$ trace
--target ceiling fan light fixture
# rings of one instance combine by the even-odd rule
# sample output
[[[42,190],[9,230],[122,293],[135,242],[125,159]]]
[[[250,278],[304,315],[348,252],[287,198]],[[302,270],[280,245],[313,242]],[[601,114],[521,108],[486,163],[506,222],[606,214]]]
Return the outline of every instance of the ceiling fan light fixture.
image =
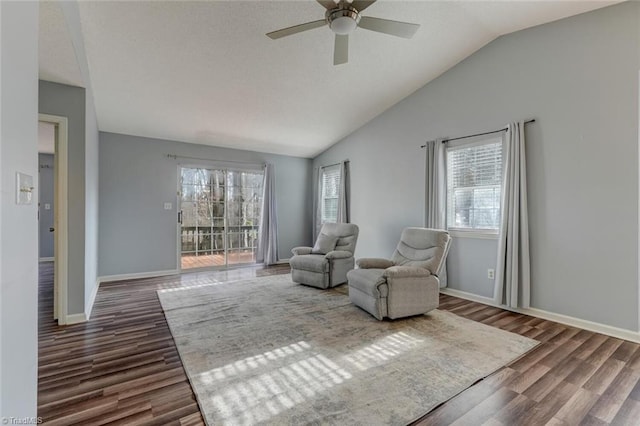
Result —
[[[342,35],[347,35],[357,28],[360,17],[359,13],[354,8],[338,8],[340,9],[328,10],[326,14],[326,19],[329,27],[335,34]]]

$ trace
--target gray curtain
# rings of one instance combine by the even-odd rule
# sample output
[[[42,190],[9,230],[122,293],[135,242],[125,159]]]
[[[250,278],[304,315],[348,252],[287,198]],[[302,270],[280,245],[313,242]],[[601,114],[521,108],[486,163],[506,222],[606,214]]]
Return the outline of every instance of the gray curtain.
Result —
[[[500,231],[498,245],[498,255],[494,294],[495,301],[510,307],[519,307],[528,308],[530,304],[530,271],[528,219],[524,122],[510,123],[507,127],[505,140],[502,194]]]
[[[321,211],[320,211],[322,204],[321,195],[322,197],[322,167],[318,167],[315,171],[315,183],[313,193],[313,241],[315,241],[320,232],[321,226],[322,226],[321,219]]]
[[[442,139],[426,142],[426,165],[425,186],[426,190],[425,205],[425,228],[446,229],[446,190],[447,186],[446,181],[445,155],[446,145]],[[439,278],[441,287],[447,287],[447,268],[446,261],[442,268]]]
[[[264,170],[261,217],[258,233],[258,240],[256,257],[257,263],[264,263],[269,266],[278,262],[277,244],[277,218],[275,188],[274,166],[271,164],[266,164]]]
[[[338,203],[337,212],[337,223],[349,223],[350,219],[349,208],[349,161],[343,161],[340,165],[340,182]]]

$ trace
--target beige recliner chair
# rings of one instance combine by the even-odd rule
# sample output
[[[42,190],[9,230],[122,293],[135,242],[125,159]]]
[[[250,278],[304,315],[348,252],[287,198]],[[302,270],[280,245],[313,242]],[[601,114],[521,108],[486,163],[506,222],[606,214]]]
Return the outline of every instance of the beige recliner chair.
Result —
[[[373,258],[364,258],[357,261],[358,269],[350,271],[347,275],[349,286],[349,297],[352,303],[367,311],[380,321],[385,317],[393,319],[422,314],[439,307],[439,281],[438,276],[444,264],[450,246],[451,238],[447,231],[427,228],[405,228],[402,233],[400,241],[390,260]]]
[[[299,283],[324,289],[337,286],[347,281],[346,275],[348,271],[354,268],[354,254],[359,230],[357,225],[341,223],[324,223],[314,247],[297,247],[292,249],[293,257],[289,260],[293,281]]]

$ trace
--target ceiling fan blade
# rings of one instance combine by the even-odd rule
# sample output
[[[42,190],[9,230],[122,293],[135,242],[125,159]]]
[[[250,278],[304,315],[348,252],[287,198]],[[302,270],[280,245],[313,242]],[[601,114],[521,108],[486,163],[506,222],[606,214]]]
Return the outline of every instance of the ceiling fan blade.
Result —
[[[373,4],[377,0],[354,0],[351,4],[351,6],[360,12],[361,12]]]
[[[337,3],[332,0],[317,0],[317,2],[321,4],[324,7],[329,10],[334,9],[337,5]]]
[[[295,34],[305,31],[320,27],[326,25],[326,21],[324,19],[322,20],[314,21],[290,27],[271,32],[266,34],[266,35],[272,39],[276,39]]]
[[[349,38],[348,35],[340,35],[336,34],[335,40],[334,51],[334,65],[338,65],[343,64],[348,62],[348,42]]]
[[[420,26],[419,24],[407,23],[372,17],[362,17],[358,25],[360,27],[364,29],[396,36],[406,38],[412,38]]]

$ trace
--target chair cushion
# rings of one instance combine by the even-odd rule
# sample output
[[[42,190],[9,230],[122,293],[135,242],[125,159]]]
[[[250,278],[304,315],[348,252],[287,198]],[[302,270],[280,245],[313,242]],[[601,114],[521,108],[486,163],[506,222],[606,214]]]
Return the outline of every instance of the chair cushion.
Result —
[[[357,225],[349,223],[324,223],[320,231],[321,234],[339,237],[334,250],[350,251],[348,252],[354,253],[359,230]]]
[[[354,287],[362,292],[375,298],[380,297],[388,297],[388,287],[386,284],[386,277],[383,276],[385,269],[354,269],[356,270],[349,271],[347,275],[349,287]]]
[[[431,275],[431,272],[427,269],[419,267],[411,266],[393,266],[386,269],[385,270],[383,275],[387,278],[408,278],[427,277]]]
[[[323,273],[328,271],[328,262],[324,255],[316,254],[311,254],[307,255],[301,255],[292,257],[289,262],[292,269],[297,269],[315,272]]]
[[[335,236],[330,236],[323,233],[320,233],[313,248],[311,252],[313,254],[326,254],[334,250],[336,246],[339,237]]]
[[[359,268],[366,269],[384,269],[389,267],[394,266],[393,262],[387,259],[377,258],[362,258],[355,261]]]
[[[403,230],[400,241],[391,259],[395,265],[420,267],[428,269],[432,274],[436,275],[447,254],[449,244],[451,239],[447,231],[434,229],[422,228],[414,228],[410,227]]]

